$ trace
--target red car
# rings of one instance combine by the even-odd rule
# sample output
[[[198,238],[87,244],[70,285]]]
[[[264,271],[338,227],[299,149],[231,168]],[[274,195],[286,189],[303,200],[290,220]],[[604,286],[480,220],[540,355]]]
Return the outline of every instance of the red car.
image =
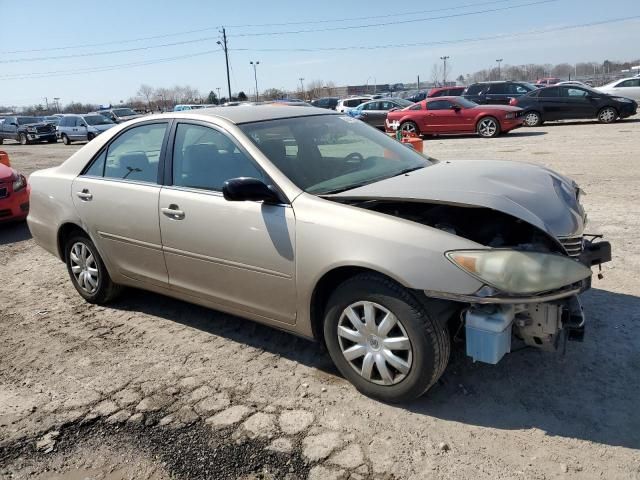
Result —
[[[455,86],[453,87],[439,87],[430,89],[428,93],[427,97],[432,97],[453,96],[460,96],[464,91],[466,87],[462,86]]]
[[[544,77],[546,78],[539,79],[536,83],[535,85],[540,86],[547,86],[554,85],[560,82],[561,80],[560,78],[552,77]]]
[[[0,162],[0,222],[15,220],[24,220],[29,212],[29,203],[30,187],[25,176],[19,173],[9,166]]]
[[[420,135],[441,134],[466,134],[475,132],[484,137],[494,137],[502,133],[506,133],[523,125],[522,108],[505,105],[480,105],[461,97],[436,97],[427,99],[401,110],[390,111],[387,115],[385,126],[386,132],[394,132],[400,130]]]

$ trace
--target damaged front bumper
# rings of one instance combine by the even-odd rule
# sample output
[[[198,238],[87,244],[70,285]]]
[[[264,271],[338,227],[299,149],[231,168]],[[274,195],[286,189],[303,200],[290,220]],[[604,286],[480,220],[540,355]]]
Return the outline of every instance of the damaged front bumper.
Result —
[[[557,290],[534,295],[522,296],[510,295],[485,285],[472,295],[462,295],[424,290],[426,296],[469,304],[463,310],[461,316],[465,327],[467,354],[476,361],[495,364],[507,353],[511,352],[511,339],[513,334],[527,345],[550,351],[554,351],[567,340],[582,341],[584,336],[585,322],[584,313],[577,295],[591,288],[591,276],[581,281]],[[579,255],[573,256],[576,260],[588,267],[598,266],[611,260],[611,246],[609,242],[598,240],[602,237],[586,235],[583,241],[582,250]],[[602,279],[602,273],[597,274]]]

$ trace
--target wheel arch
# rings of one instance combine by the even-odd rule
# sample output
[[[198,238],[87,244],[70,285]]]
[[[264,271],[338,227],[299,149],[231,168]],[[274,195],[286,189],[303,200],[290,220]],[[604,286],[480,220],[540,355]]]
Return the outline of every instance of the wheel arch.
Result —
[[[59,227],[57,235],[57,244],[58,254],[60,258],[64,261],[66,261],[64,249],[66,243],[70,236],[76,233],[82,234],[90,238],[88,233],[80,226],[78,224],[71,222],[66,222]]]
[[[333,268],[324,273],[318,280],[315,285],[312,293],[310,299],[309,311],[313,337],[322,344],[324,344],[323,325],[325,309],[328,300],[331,295],[339,285],[348,279],[360,274],[367,273],[379,275],[386,278],[395,283],[402,285],[402,282],[386,273],[380,271],[366,266],[358,265],[341,265]]]

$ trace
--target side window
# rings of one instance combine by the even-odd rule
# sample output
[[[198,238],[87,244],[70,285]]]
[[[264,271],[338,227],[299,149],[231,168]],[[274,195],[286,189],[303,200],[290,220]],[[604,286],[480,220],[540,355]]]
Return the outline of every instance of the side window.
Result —
[[[96,157],[90,167],[85,171],[83,175],[89,176],[93,176],[102,177],[104,174],[104,168],[107,152],[106,148],[98,157]]]
[[[468,87],[466,94],[469,95],[478,95],[483,89],[484,85],[480,84],[476,84]]]
[[[225,181],[239,177],[251,177],[266,180],[265,176],[254,163],[251,159],[238,149],[234,143],[224,134],[217,130],[199,125],[182,123],[177,126],[173,152],[173,185],[217,191],[221,191]],[[285,142],[279,142],[280,150],[272,154],[286,156]]]
[[[104,172],[104,177],[156,183],[157,181],[159,159],[163,141],[167,127],[167,123],[158,123],[139,126],[132,128],[116,138],[108,147]]]
[[[559,88],[557,87],[550,87],[548,88],[544,88],[540,90],[539,97],[541,98],[558,97],[559,95]]]
[[[508,85],[508,93],[516,94],[521,95],[527,94],[529,90],[522,86],[522,85],[515,84],[512,84]]]
[[[640,86],[640,79],[630,79],[617,84],[615,88],[638,87]]]
[[[376,108],[377,102],[369,102],[371,103],[362,104],[358,107],[362,110],[367,110],[365,111],[372,110],[376,110]]]
[[[82,126],[82,121],[80,117],[74,117],[73,120],[73,126],[78,127]]]
[[[509,93],[507,89],[507,85],[503,83],[497,83],[495,84],[491,84],[488,93],[491,94],[505,94]]]
[[[62,117],[59,122],[58,125],[59,127],[63,127],[66,126],[66,117]]]
[[[384,102],[378,102],[378,109],[381,110],[387,111],[396,106],[391,102],[387,101],[382,101]]]
[[[578,98],[582,97],[586,97],[587,93],[587,91],[580,89],[576,88],[564,87],[560,87],[560,92],[561,96],[566,97]]]
[[[448,110],[450,109],[452,105],[450,101],[444,100],[439,100],[435,101],[429,102],[427,104],[427,109],[430,110]]]

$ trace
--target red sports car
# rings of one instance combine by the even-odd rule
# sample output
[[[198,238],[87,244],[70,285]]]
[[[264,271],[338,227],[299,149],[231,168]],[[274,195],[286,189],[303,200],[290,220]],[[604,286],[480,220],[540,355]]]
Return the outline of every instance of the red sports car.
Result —
[[[29,201],[30,187],[25,176],[19,173],[9,166],[0,163],[0,222],[12,220],[24,220],[29,212]]]
[[[436,97],[427,99],[401,110],[390,111],[387,115],[385,126],[386,132],[394,132],[400,130],[420,135],[441,134],[466,134],[476,132],[483,137],[494,137],[502,133],[506,133],[523,125],[522,109],[516,107],[504,105],[479,105],[462,97]]]

